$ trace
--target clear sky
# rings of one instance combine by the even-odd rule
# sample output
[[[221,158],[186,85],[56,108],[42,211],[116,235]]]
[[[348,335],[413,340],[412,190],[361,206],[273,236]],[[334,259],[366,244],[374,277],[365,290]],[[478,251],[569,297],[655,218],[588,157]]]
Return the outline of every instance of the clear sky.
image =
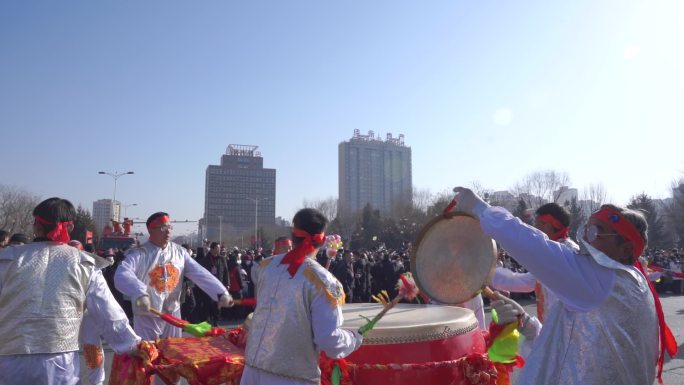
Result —
[[[145,218],[154,211],[168,211],[176,219],[199,219],[203,214],[206,165],[218,164],[229,143],[259,145],[266,167],[278,169],[276,214],[290,219],[303,201],[337,197],[337,145],[351,137],[354,129],[405,135],[405,143],[412,148],[414,186],[436,192],[477,181],[488,189],[506,190],[530,172],[547,169],[568,173],[575,188],[601,182],[614,202],[623,203],[642,190],[658,198],[667,197],[670,184],[684,173],[684,2],[678,0],[476,1],[294,1],[23,1],[0,2],[0,130],[2,137],[0,184],[19,187],[43,197],[63,196],[92,210],[92,201],[113,196],[113,180],[97,171],[136,171],[118,180],[117,198],[125,204],[138,203],[128,209],[129,216]]]

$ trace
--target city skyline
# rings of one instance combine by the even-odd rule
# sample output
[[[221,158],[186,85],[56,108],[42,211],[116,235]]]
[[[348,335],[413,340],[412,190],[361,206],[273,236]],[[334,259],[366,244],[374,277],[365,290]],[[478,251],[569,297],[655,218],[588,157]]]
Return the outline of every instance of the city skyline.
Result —
[[[338,212],[347,217],[361,211],[368,203],[383,214],[391,216],[393,210],[412,201],[412,176],[411,147],[404,144],[404,134],[395,137],[389,132],[384,139],[380,136],[376,136],[372,130],[362,135],[357,128],[350,139],[339,144],[338,173]]]
[[[671,182],[684,176],[682,101],[684,97],[684,50],[678,38],[684,34],[684,2],[627,0],[619,3],[584,0],[563,3],[513,2],[497,1],[486,4],[440,0],[428,3],[393,1],[330,3],[300,0],[289,2],[192,4],[154,0],[142,3],[63,3],[5,2],[0,5],[0,130],[3,134],[1,185],[14,186],[45,198],[59,195],[90,209],[94,200],[112,198],[113,181],[97,172],[135,172],[118,180],[116,198],[132,217],[146,219],[152,212],[165,211],[178,220],[199,220],[204,212],[205,169],[231,143],[257,144],[264,155],[265,167],[279,169],[275,215],[290,220],[302,203],[338,196],[337,145],[349,138],[353,131],[403,134],[412,151],[413,186],[436,193],[476,182],[492,191],[507,190],[531,172],[548,169],[569,174],[570,185],[581,190],[593,184],[603,184],[610,200],[621,205],[643,191],[656,198],[669,198]],[[175,233],[193,232],[197,226],[178,226]]]

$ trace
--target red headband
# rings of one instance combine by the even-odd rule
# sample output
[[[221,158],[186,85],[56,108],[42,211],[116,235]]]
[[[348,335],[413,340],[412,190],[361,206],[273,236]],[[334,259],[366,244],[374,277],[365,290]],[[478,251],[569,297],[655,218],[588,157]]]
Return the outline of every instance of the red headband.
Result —
[[[42,225],[53,225],[56,227],[45,236],[53,242],[67,243],[70,239],[68,228],[67,226],[74,223],[72,221],[68,221],[53,223],[46,220],[39,215],[35,215],[34,217],[36,221]]]
[[[284,240],[276,241],[275,244],[275,248],[288,247],[289,247],[292,245],[292,241],[289,239],[282,239]]]
[[[548,223],[556,229],[558,229],[558,231],[552,235],[551,239],[555,241],[567,238],[569,234],[569,227],[565,226],[556,218],[549,214],[538,215],[537,218],[539,220]]]
[[[150,223],[147,227],[149,229],[153,229],[158,228],[165,224],[170,222],[170,220],[169,216],[165,215],[164,215],[157,218],[151,222]]]
[[[592,214],[591,217],[595,218],[607,224],[620,235],[624,239],[632,242],[634,246],[634,257],[637,258],[642,254],[645,244],[641,235],[634,225],[630,221],[626,219],[618,212],[607,207],[605,207]]]
[[[293,237],[302,238],[304,239],[293,249],[286,254],[281,261],[280,264],[289,264],[287,269],[291,277],[295,277],[294,276],[308,254],[312,253],[316,248],[314,242],[318,245],[322,244],[325,238],[325,233],[311,234],[295,227],[293,230]]]

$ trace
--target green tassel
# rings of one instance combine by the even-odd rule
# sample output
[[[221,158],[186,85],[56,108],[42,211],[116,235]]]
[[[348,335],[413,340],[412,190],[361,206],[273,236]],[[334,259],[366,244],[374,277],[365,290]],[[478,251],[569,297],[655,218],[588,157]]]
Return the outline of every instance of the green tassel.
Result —
[[[340,385],[341,376],[341,372],[338,364],[336,363],[335,363],[332,371],[331,378],[331,384],[334,385]]]
[[[371,330],[372,330],[375,325],[376,321],[371,320],[368,318],[362,315],[359,316],[363,318],[368,322],[364,325],[359,328],[359,333],[363,336]]]
[[[495,309],[491,309],[491,318],[494,323],[499,323],[498,320],[498,315]]]
[[[210,331],[212,327],[210,323],[205,322],[201,322],[203,323],[195,324],[189,324],[185,325],[183,329],[190,334],[197,337],[203,337],[206,333]]]

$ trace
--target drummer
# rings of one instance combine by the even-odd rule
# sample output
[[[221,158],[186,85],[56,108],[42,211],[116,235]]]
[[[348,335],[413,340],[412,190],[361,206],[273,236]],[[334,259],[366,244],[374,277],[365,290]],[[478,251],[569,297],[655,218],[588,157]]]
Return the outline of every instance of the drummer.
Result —
[[[543,285],[530,273],[516,273],[504,267],[497,267],[493,276],[491,285],[494,289],[515,292],[528,293],[534,290],[537,303],[537,318],[543,323],[544,315],[557,301],[557,298],[547,287]],[[571,218],[570,213],[563,207],[555,203],[549,203],[539,207],[535,212],[534,219],[534,226],[546,234],[550,240],[562,243],[569,247],[575,252],[579,252],[579,246],[568,237]]]
[[[662,316],[657,296],[635,264],[647,241],[647,222],[640,212],[605,204],[589,218],[582,242],[583,249],[579,254],[562,244],[551,240],[540,230],[527,226],[504,209],[490,206],[468,188],[455,187],[457,210],[478,218],[485,233],[491,236],[543,283],[557,295],[561,306],[555,306],[551,311],[520,376],[520,384],[547,384],[554,383],[577,384],[652,384],[656,375],[655,366],[658,362],[658,379],[662,372],[663,348],[672,356],[677,352],[676,342]],[[659,340],[664,341],[659,354]]]
[[[275,384],[293,385],[302,384],[319,384],[321,373],[318,366],[319,352],[324,352],[332,359],[345,357],[361,346],[362,338],[360,334],[339,328],[343,321],[341,306],[344,302],[344,293],[339,282],[314,259],[325,238],[324,232],[327,222],[325,216],[315,209],[305,208],[296,213],[293,220],[294,229],[292,234],[294,249],[285,254],[280,254],[262,261],[258,270],[252,271],[256,289],[257,305],[250,326],[245,354],[245,366],[240,385]]]

